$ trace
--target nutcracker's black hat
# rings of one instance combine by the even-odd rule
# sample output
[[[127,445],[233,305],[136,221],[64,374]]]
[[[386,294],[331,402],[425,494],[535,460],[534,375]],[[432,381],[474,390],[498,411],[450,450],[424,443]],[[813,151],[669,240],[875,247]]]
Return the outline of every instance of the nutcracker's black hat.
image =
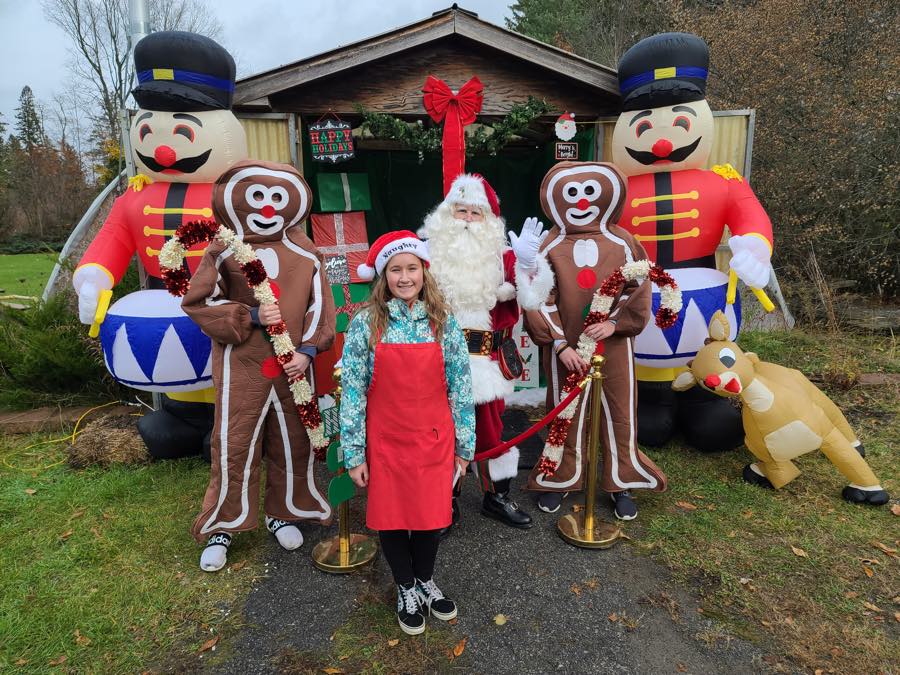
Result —
[[[708,72],[709,53],[706,43],[695,34],[670,32],[651,36],[640,41],[627,50],[618,63],[618,75],[623,111],[657,108],[704,99]]]
[[[140,108],[162,111],[192,111],[230,109],[234,92],[235,64],[230,54],[214,40],[198,34],[180,31],[162,31],[148,35],[139,41],[134,50],[135,68],[139,84],[132,92]]]

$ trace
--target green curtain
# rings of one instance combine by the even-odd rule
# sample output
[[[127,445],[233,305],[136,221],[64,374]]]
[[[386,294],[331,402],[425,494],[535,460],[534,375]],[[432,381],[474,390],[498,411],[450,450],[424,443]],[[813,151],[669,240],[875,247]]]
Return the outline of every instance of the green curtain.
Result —
[[[368,174],[373,208],[366,212],[367,229],[370,242],[385,232],[398,229],[418,230],[425,216],[443,199],[441,158],[437,153],[426,155],[421,161],[415,151],[358,150],[355,159],[337,164],[313,162],[309,150],[309,143],[304,143],[304,162],[305,178],[315,192],[316,176],[319,172],[344,173],[363,173]],[[507,147],[496,156],[479,156],[466,158],[466,171],[483,174],[499,195],[502,213],[509,229],[518,232],[524,219],[530,216],[537,216],[546,222],[540,208],[538,190],[544,175],[554,164],[554,140],[543,145]],[[595,125],[590,125],[580,131],[574,140],[579,141],[579,160],[586,161],[593,160]],[[312,211],[320,211],[317,194]]]

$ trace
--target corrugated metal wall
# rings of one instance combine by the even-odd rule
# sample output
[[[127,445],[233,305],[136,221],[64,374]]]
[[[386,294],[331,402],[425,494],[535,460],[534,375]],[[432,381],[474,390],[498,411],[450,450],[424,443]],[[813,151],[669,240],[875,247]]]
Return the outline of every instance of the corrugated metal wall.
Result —
[[[291,141],[289,127],[289,117],[278,119],[244,116],[238,117],[244,128],[247,137],[249,158],[259,159],[288,164],[292,164]]]

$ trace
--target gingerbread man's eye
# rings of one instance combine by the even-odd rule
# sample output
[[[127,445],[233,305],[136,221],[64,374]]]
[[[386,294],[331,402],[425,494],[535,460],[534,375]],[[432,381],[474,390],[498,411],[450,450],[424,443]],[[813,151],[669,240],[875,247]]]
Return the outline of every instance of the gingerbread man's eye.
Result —
[[[575,186],[570,186],[566,191],[569,196],[574,197],[578,195],[578,188]]]

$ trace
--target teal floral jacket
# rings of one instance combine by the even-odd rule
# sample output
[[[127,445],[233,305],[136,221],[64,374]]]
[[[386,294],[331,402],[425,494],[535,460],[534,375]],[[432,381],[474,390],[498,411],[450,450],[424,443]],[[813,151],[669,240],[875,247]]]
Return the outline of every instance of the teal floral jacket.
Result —
[[[341,443],[345,465],[348,469],[362,464],[366,458],[366,413],[367,395],[374,366],[374,351],[369,347],[370,329],[368,312],[364,309],[354,317],[347,330],[341,363],[342,367],[342,396],[340,410]],[[475,418],[468,350],[462,331],[451,314],[444,327],[442,347],[450,408],[455,427],[455,440],[456,454],[467,461],[473,459],[475,447]],[[388,302],[389,316],[387,329],[381,341],[385,343],[422,343],[435,341],[423,303],[418,300],[411,309],[402,300],[395,298]]]

